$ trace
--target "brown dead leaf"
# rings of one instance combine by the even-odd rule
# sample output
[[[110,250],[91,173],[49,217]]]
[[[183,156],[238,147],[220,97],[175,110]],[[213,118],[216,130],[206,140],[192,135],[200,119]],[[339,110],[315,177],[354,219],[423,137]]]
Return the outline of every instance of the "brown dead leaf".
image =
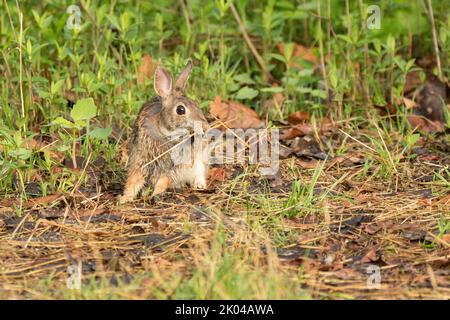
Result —
[[[147,54],[142,57],[142,61],[140,66],[139,69],[139,73],[137,82],[140,84],[144,84],[146,78],[147,79],[152,79],[157,63],[153,60],[151,56]]]
[[[80,156],[76,156],[75,158],[75,162],[72,158],[65,158],[63,162],[65,167],[73,171],[77,172],[81,170],[85,167],[86,163],[86,159],[85,158]]]
[[[391,218],[390,220],[386,220],[378,222],[378,225],[382,226],[380,227],[386,230],[387,229],[389,229],[396,224]]]
[[[390,112],[394,113],[398,110],[396,109],[402,105],[406,106],[406,110],[409,110],[414,108],[418,105],[417,104],[414,100],[404,97],[394,97],[393,100],[394,106],[389,106],[388,108]]]
[[[374,194],[370,193],[365,193],[359,192],[354,198],[355,201],[359,204],[367,204],[370,206],[371,202],[375,202],[379,199]]]
[[[378,257],[376,251],[374,249],[370,249],[363,257],[361,260],[361,263],[365,263],[374,262],[378,260]]]
[[[421,86],[423,83],[420,78],[420,70],[416,70],[409,72],[406,76],[404,91],[405,94],[412,92]]]
[[[24,141],[24,147],[27,149],[32,150],[36,150],[38,147],[38,142],[36,140],[32,138],[29,138]]]
[[[296,125],[310,120],[310,114],[307,112],[303,111],[300,111],[292,113],[288,116],[288,122],[292,125]]]
[[[409,110],[415,107],[416,105],[416,103],[412,100],[407,98],[403,98],[403,103],[405,106],[407,111],[408,110]]]
[[[26,202],[21,204],[21,200],[16,198],[12,199],[5,199],[0,202],[0,206],[4,207],[5,208],[0,208],[0,213],[6,212],[13,211],[13,207],[14,205],[18,206],[21,205],[23,209],[28,209],[40,204],[49,204],[59,199],[62,195],[61,193],[57,192],[57,193],[50,195],[42,197],[30,199],[30,200]]]
[[[348,152],[346,156],[338,156],[330,160],[327,166],[327,170],[338,164],[342,165],[344,167],[350,167],[356,165],[362,164],[365,160],[364,155],[363,153],[352,152]]]
[[[32,199],[25,205],[27,207],[32,205],[41,204],[47,204],[52,202],[60,198],[61,197],[61,193],[57,192],[57,193],[50,195],[38,198]]]
[[[421,161],[434,161],[439,160],[440,157],[438,155],[434,154],[424,154],[426,155],[422,155],[417,158]]]
[[[444,234],[442,238],[443,241],[450,244],[450,233],[446,233],[448,234]]]
[[[316,54],[314,52],[314,48],[309,48],[299,44],[294,43],[294,47],[291,61],[289,64],[290,67],[300,68],[300,66],[296,61],[295,63],[294,58],[298,58],[311,62],[315,64],[318,63],[318,58]],[[277,47],[280,53],[284,55],[285,51],[285,44],[283,43],[279,43],[278,42]]]
[[[276,106],[281,107],[286,98],[284,96],[281,92],[275,92],[273,95],[273,101]]]
[[[224,181],[226,178],[226,172],[224,168],[219,168],[215,167],[210,169],[209,172],[210,179],[213,181]]]
[[[308,169],[314,169],[318,167],[321,164],[320,161],[317,160],[305,161],[298,159],[297,158],[296,164],[303,168]]]
[[[375,234],[376,233],[383,228],[377,224],[367,224],[364,229],[365,232],[371,235]]]
[[[334,131],[335,127],[335,126],[328,117],[324,117],[320,126],[320,131],[321,133],[325,133]]]
[[[215,117],[225,124],[221,127],[232,128],[240,128],[244,129],[253,128],[262,128],[264,124],[263,123],[255,111],[240,103],[231,101],[222,101],[221,96],[216,96],[214,101],[210,104],[210,111],[211,115]]]
[[[435,206],[450,206],[450,194],[447,194],[447,195],[441,198],[435,199],[432,200],[432,205]]]
[[[353,270],[346,268],[348,269],[344,269],[338,270],[333,272],[335,276],[339,279],[346,280],[352,280],[357,279],[357,278],[359,275],[359,273]]]
[[[446,129],[445,128],[443,123],[439,121],[432,121],[422,116],[416,115],[410,115],[406,117],[408,121],[413,128],[424,132],[425,133],[429,133],[442,132]]]
[[[99,209],[91,210],[87,209],[81,210],[76,211],[78,212],[71,211],[71,213],[73,216],[82,217],[90,217],[98,215],[100,215],[106,212],[106,209],[104,208],[97,208]]]
[[[287,120],[292,127],[286,129],[281,132],[280,137],[281,140],[288,140],[307,135],[311,134],[313,131],[312,125],[308,122],[310,119],[310,113],[302,111],[298,111],[293,113],[289,115]],[[318,127],[319,132],[322,134],[333,131],[334,126],[330,119],[326,117],[324,117]]]
[[[291,127],[282,131],[280,135],[280,139],[283,140],[288,140],[293,139],[297,137],[304,136],[309,134],[312,132],[312,128],[310,124],[304,123],[302,124],[298,124]]]

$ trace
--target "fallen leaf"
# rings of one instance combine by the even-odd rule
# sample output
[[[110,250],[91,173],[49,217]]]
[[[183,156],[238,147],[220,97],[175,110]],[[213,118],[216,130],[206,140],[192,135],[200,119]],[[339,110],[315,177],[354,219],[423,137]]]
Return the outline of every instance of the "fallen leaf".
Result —
[[[216,96],[215,100],[211,103],[210,108],[211,115],[215,117],[225,124],[221,127],[230,128],[240,128],[244,129],[253,128],[262,128],[264,124],[263,123],[255,111],[240,103],[231,101],[222,101],[221,96]]]
[[[299,44],[295,43],[294,42],[294,46],[291,60],[289,64],[290,67],[300,68],[300,66],[296,61],[295,63],[294,58],[298,58],[311,62],[315,64],[318,63],[318,58],[316,54],[314,52],[314,48],[309,48]],[[285,54],[285,44],[283,43],[279,43],[278,42],[277,47],[280,53],[283,55]]]
[[[300,111],[292,113],[288,116],[288,122],[293,125],[297,125],[297,124],[305,122],[310,120],[310,114],[307,112],[303,111]]]
[[[361,263],[365,263],[374,262],[378,260],[378,257],[376,251],[374,249],[370,249],[362,258],[361,261]]]
[[[23,206],[26,207],[31,207],[32,205],[41,204],[47,204],[55,201],[61,197],[61,193],[57,192],[57,193],[50,195],[38,198],[32,199]]]
[[[281,106],[285,100],[286,99],[284,95],[280,92],[274,92],[272,98],[273,104],[278,107],[282,107]],[[274,84],[273,87],[278,87],[278,85]]]
[[[323,160],[327,159],[327,155],[321,148],[318,142],[312,137],[307,135],[303,137],[298,137],[292,140],[289,140],[287,144],[293,151],[297,156],[304,156],[311,157],[316,159]]]
[[[367,224],[364,229],[365,232],[371,235],[372,235],[378,232],[382,227],[377,224]]]
[[[450,233],[446,233],[448,234],[444,234],[442,238],[443,241],[450,244]]]
[[[23,209],[27,209],[31,208],[36,205],[41,204],[48,204],[53,202],[57,200],[61,197],[62,194],[58,192],[54,194],[42,197],[34,198],[24,203],[21,203],[20,199],[15,198],[13,199],[7,199],[3,200],[0,202],[0,206],[4,207],[5,208],[0,208],[0,212],[6,212],[13,211],[13,205],[18,206],[20,205]]]
[[[378,201],[378,197],[371,193],[365,193],[359,192],[354,198],[355,201],[359,204],[366,204],[370,205],[372,201],[373,202],[377,202]]]
[[[297,137],[304,136],[309,134],[312,132],[312,128],[310,124],[304,123],[302,124],[298,124],[291,127],[282,131],[280,134],[280,140],[288,140],[293,139]]]
[[[407,98],[403,98],[403,103],[405,106],[407,111],[408,110],[409,110],[415,107],[416,107],[416,103],[412,100]]]
[[[314,169],[318,167],[321,164],[320,161],[317,160],[305,161],[298,159],[297,158],[296,164],[303,168],[308,169]]]
[[[404,93],[407,94],[414,91],[415,90],[423,84],[423,82],[420,78],[420,70],[416,70],[409,72],[406,76],[404,89]]]
[[[105,210],[107,209],[101,208],[93,210],[91,210],[87,209],[81,210],[76,211],[78,212],[71,211],[71,215],[79,217],[90,217],[102,214],[107,211]]]
[[[320,132],[322,133],[333,132],[335,128],[334,124],[331,121],[328,117],[324,117],[320,126]]]
[[[287,121],[292,126],[286,129],[281,132],[280,137],[281,140],[288,140],[307,135],[310,135],[313,131],[312,125],[308,122],[310,119],[310,113],[302,111],[298,111],[293,113],[289,115]],[[318,125],[318,131],[323,134],[329,132],[333,132],[334,126],[330,119],[325,116]]]
[[[438,205],[443,206],[450,205],[450,194],[447,194],[447,195],[439,199],[433,199],[432,204],[433,206],[437,206]]]
[[[209,175],[211,180],[214,181],[224,181],[226,178],[226,172],[224,168],[213,167],[215,168],[209,168]]]
[[[365,159],[363,154],[355,153],[349,153],[345,156],[339,156],[332,159],[330,161],[328,165],[327,169],[329,169],[337,164],[339,164],[344,167],[350,167],[355,165],[359,165],[364,163]]]
[[[72,158],[65,158],[64,161],[64,166],[73,171],[78,171],[82,170],[85,166],[86,164],[86,160],[85,158],[80,156],[76,156],[75,159],[75,164]]]
[[[407,119],[410,125],[415,129],[417,129],[424,132],[425,133],[429,133],[442,132],[445,130],[444,123],[439,121],[432,121],[422,116],[416,115],[408,115]]]
[[[142,61],[140,66],[139,69],[139,73],[137,82],[140,84],[144,84],[145,83],[145,79],[151,79],[153,76],[157,63],[153,60],[151,56],[147,54],[142,57]]]

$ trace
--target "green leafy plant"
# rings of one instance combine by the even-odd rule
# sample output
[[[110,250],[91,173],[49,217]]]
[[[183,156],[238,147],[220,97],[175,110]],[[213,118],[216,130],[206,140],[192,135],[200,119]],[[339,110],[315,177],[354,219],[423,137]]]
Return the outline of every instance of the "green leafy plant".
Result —
[[[91,98],[85,98],[77,101],[70,113],[72,121],[66,119],[62,117],[58,117],[52,121],[52,125],[67,129],[68,129],[71,134],[72,142],[72,158],[75,162],[76,156],[76,144],[83,135],[81,130],[85,129],[86,133],[85,145],[89,144],[89,138],[103,140],[108,138],[112,130],[110,127],[102,128],[96,128],[91,131],[90,128],[90,120],[94,118],[97,114],[97,108],[93,99]],[[76,168],[76,161],[74,164]]]

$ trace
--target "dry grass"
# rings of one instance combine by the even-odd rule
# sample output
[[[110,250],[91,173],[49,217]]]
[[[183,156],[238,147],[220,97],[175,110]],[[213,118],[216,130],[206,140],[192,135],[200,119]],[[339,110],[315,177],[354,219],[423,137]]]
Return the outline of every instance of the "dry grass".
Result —
[[[442,227],[450,218],[450,194],[448,185],[436,178],[436,172],[441,172],[450,165],[447,154],[438,152],[431,157],[420,156],[413,160],[399,162],[396,173],[380,179],[380,164],[375,161],[369,168],[363,164],[367,149],[355,141],[349,141],[346,155],[327,161],[321,171],[298,169],[305,163],[292,157],[281,162],[281,176],[269,181],[253,173],[254,168],[225,167],[226,178],[211,181],[207,192],[183,190],[169,193],[158,199],[145,199],[126,206],[117,206],[116,197],[121,183],[110,183],[106,190],[84,189],[78,192],[34,199],[22,203],[13,199],[3,199],[0,217],[0,299],[24,298],[39,299],[69,298],[164,299],[192,298],[197,299],[300,299],[305,298],[450,299],[449,230]],[[67,267],[82,264],[83,285],[81,291],[66,288]],[[368,288],[368,266],[380,267],[381,287],[376,289]],[[292,182],[299,179],[303,191],[293,194]],[[313,181],[314,172],[319,173],[317,181]]]

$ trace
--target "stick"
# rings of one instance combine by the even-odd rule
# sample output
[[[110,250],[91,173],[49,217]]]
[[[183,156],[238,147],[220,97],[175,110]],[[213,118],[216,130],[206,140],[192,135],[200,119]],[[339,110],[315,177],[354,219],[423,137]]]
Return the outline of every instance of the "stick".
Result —
[[[427,1],[428,7],[428,13],[431,21],[432,27],[432,31],[433,41],[436,58],[438,71],[439,77],[440,80],[443,81],[441,65],[437,36],[434,18],[432,5],[430,0]]]
[[[23,33],[23,14],[20,10],[18,2],[16,0],[16,4],[18,12],[19,18],[19,32],[20,30],[19,37],[19,88],[20,92],[21,110],[23,121],[23,128],[24,132],[26,131],[25,110],[24,101],[23,88],[23,84],[22,80],[23,76],[23,68],[22,55]]]
[[[266,66],[262,58],[259,54],[252,42],[248,34],[234,5],[234,3],[231,3],[230,7],[233,14],[239,26],[239,28],[247,44],[258,63],[261,67],[266,77],[269,81],[273,81],[273,77],[269,71],[268,71]]]
[[[324,52],[322,35],[322,31],[321,10],[321,2],[317,0],[317,11],[319,18],[319,31],[318,29],[319,35],[319,46],[320,56],[321,68],[322,76],[324,81],[325,91],[326,91],[327,99],[328,101],[329,95],[329,90],[328,81],[324,57]],[[341,114],[339,118],[342,118]]]

